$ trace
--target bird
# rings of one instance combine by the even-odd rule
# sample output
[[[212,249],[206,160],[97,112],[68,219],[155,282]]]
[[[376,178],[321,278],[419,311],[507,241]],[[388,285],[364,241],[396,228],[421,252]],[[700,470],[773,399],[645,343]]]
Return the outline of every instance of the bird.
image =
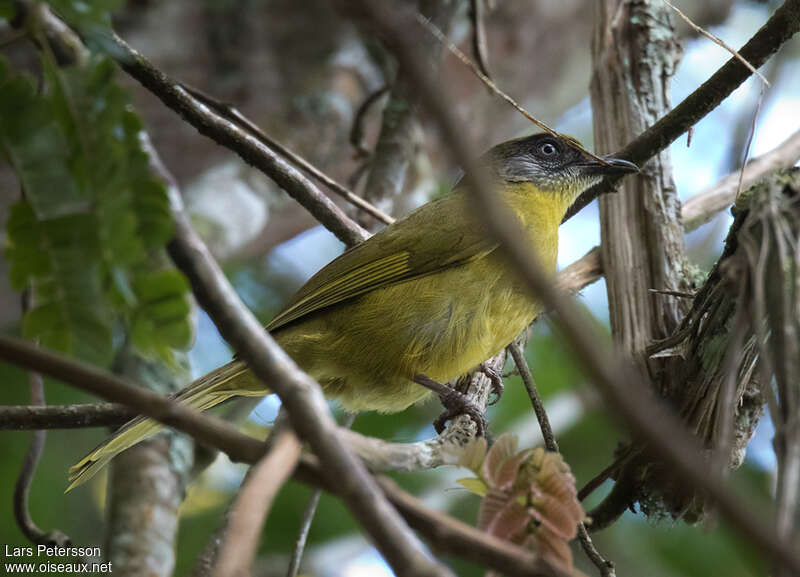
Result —
[[[534,320],[542,310],[472,207],[462,177],[448,193],[425,204],[334,259],[306,282],[265,328],[297,364],[318,382],[327,397],[337,399],[344,411],[397,413],[437,392],[448,410],[437,423],[437,430],[458,411],[472,415],[480,425],[481,417],[462,395],[444,383],[466,373],[503,349]],[[638,166],[620,158],[592,156],[571,136],[539,133],[499,143],[477,159],[472,170],[481,170],[492,191],[516,214],[527,242],[545,270],[555,274],[559,224],[577,197],[605,177],[638,172]],[[234,397],[261,397],[270,393],[269,385],[258,380],[243,360],[236,359],[196,380],[174,395],[175,401],[201,411]],[[90,479],[117,454],[160,430],[163,425],[142,416],[132,419],[69,470],[69,490]]]

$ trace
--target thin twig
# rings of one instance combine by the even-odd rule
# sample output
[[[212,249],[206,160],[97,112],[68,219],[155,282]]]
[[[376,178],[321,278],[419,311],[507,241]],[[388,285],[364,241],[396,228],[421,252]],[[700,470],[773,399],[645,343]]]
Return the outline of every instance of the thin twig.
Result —
[[[277,493],[290,476],[300,458],[301,446],[295,434],[288,427],[277,432],[278,437],[272,444],[268,452],[252,467],[232,509],[229,525],[213,573],[214,577],[244,577],[249,575],[255,556],[263,527]]]
[[[365,100],[360,104],[355,113],[349,137],[349,141],[356,150],[359,157],[368,157],[370,152],[365,143],[365,130],[366,116],[376,102],[390,90],[390,86],[387,84],[369,94]]]
[[[741,499],[727,491],[719,477],[702,458],[702,450],[696,439],[689,434],[675,416],[651,397],[641,382],[637,371],[608,347],[605,340],[577,307],[556,289],[549,277],[543,272],[524,241],[518,223],[485,185],[481,172],[466,170],[467,188],[475,202],[473,207],[486,223],[492,237],[500,242],[506,255],[530,290],[546,308],[554,311],[563,336],[611,407],[619,413],[633,430],[647,440],[654,452],[666,461],[682,481],[706,493],[735,529],[762,551],[787,569],[800,573],[800,555],[795,547],[779,536],[773,527],[742,504]],[[408,32],[413,27],[405,13],[390,9],[383,4],[361,0],[358,5],[387,39],[399,61],[414,78],[422,101],[427,107],[455,161],[466,167],[474,156],[468,141],[460,131],[462,124],[455,117],[450,100],[441,94],[416,49],[417,38]],[[772,16],[792,21],[785,23],[785,28],[800,27],[800,0],[789,0]],[[781,42],[779,35],[771,38],[770,43]]]
[[[580,523],[578,529],[578,536],[582,546],[587,556],[590,560],[599,570],[601,577],[616,577],[614,562],[604,558],[597,550],[584,524]]]
[[[548,451],[559,452],[559,448],[554,436],[551,425],[542,400],[523,352],[518,343],[515,341],[508,346],[528,394],[541,429],[545,445]]]
[[[438,40],[465,65],[471,70],[476,77],[488,87],[490,91],[504,100],[527,119],[547,133],[557,138],[562,138],[559,134],[543,122],[536,118],[506,93],[499,88],[489,77],[482,72],[480,68],[455,45],[447,37],[438,27],[422,14],[416,12],[416,19],[418,23]],[[605,160],[585,149],[576,141],[572,144],[580,149],[587,155],[600,162],[605,164]]]
[[[617,470],[619,466],[618,459],[615,459],[615,461],[587,482],[578,492],[577,497],[580,501],[584,500],[607,480],[611,477],[613,473]]]
[[[41,530],[32,518],[29,508],[29,491],[39,462],[43,453],[46,437],[46,430],[37,430],[32,432],[31,440],[23,461],[15,486],[14,495],[14,515],[21,532],[33,543],[38,544],[65,546],[70,542],[70,538],[58,529],[47,532]],[[32,406],[40,406],[45,404],[45,397],[43,381],[40,374],[29,370],[28,375]]]
[[[752,142],[755,134],[758,118],[763,100],[765,89],[764,85],[762,84],[756,104],[746,144],[741,168],[739,172],[739,176],[736,193],[736,198],[738,198],[740,193],[741,193],[745,167],[748,161],[751,149]]]
[[[304,552],[309,532],[321,497],[322,489],[317,488],[313,490],[302,516],[301,523],[292,553],[287,573],[287,577],[296,577]],[[351,427],[356,417],[356,413],[348,413],[344,418],[341,427],[348,429]]]
[[[391,224],[394,219],[364,199],[360,197],[316,167],[304,158],[268,135],[257,125],[244,115],[232,104],[223,102],[185,83],[179,84],[194,98],[220,115],[236,123],[260,140],[265,145],[282,155],[295,165],[307,173],[353,205],[371,215],[386,224]]]
[[[484,24],[485,0],[470,0],[470,6],[469,13],[472,29],[471,33],[473,55],[481,73],[487,78],[491,78],[488,65],[488,51],[485,26]]]
[[[297,536],[287,572],[287,577],[296,577],[302,559],[311,525],[316,514],[317,509],[322,493],[322,489],[317,488],[312,490],[301,520],[301,525]]]
[[[666,5],[678,14],[694,31],[710,40],[725,49],[749,69],[751,73],[756,74],[765,86],[770,86],[770,82],[751,64],[734,49],[719,38],[713,34],[696,24],[683,12],[667,0],[663,0]]]
[[[750,70],[737,58],[733,57],[714,73],[710,78],[670,111],[619,151],[615,152],[613,156],[633,162],[642,167],[646,161],[666,148],[680,136],[716,107],[751,75]],[[760,66],[800,29],[800,0],[786,0],[738,52],[741,57],[756,67]],[[614,190],[619,178],[610,178],[584,192],[566,214],[564,220],[568,219],[601,194]]]
[[[536,385],[523,351],[519,344],[515,340],[508,347],[530,398],[535,413],[540,426],[546,449],[553,452],[559,452],[559,448],[556,440],[540,394]],[[600,572],[602,577],[615,577],[614,563],[604,558],[597,550],[582,521],[578,526],[578,533],[581,544],[587,556],[596,566]]]
[[[193,96],[176,81],[170,78],[116,35],[111,35],[108,40],[112,48],[109,53],[125,71],[161,100],[165,105],[179,114],[202,134],[238,154],[243,160],[259,169],[302,205],[324,226],[349,247],[366,239],[370,234],[353,221],[306,177],[252,133],[218,114]]]

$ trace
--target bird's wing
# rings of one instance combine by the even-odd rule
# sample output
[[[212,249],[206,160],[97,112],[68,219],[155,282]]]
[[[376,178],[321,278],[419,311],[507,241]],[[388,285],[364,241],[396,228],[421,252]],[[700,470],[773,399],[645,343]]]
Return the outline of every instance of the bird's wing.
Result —
[[[472,214],[466,204],[467,196],[458,190],[423,206],[367,240],[345,252],[312,277],[298,292],[283,311],[274,318],[266,328],[270,331],[280,328],[307,315],[383,287],[434,273],[464,263],[492,252],[498,245],[488,239],[484,228]]]

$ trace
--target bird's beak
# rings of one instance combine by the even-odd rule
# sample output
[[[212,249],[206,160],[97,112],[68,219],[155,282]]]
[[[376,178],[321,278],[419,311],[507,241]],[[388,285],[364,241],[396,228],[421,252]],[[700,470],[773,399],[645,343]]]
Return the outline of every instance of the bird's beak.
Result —
[[[603,158],[604,164],[592,159],[587,160],[583,165],[584,169],[588,172],[595,175],[610,176],[619,176],[630,173],[637,173],[641,171],[636,164],[622,159],[607,156]]]

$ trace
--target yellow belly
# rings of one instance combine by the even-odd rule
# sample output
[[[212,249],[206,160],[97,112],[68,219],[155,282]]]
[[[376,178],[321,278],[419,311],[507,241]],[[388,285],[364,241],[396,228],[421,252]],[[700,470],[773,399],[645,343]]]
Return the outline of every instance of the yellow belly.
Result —
[[[514,275],[493,255],[459,267],[378,290],[313,316],[279,331],[273,336],[297,363],[321,384],[327,396],[339,399],[343,407],[350,411],[373,410],[384,412],[400,411],[429,395],[429,391],[410,380],[416,374],[423,374],[442,383],[467,372],[500,351],[530,323],[539,312],[539,308],[521,288]],[[546,255],[548,268],[555,268],[555,254]]]

